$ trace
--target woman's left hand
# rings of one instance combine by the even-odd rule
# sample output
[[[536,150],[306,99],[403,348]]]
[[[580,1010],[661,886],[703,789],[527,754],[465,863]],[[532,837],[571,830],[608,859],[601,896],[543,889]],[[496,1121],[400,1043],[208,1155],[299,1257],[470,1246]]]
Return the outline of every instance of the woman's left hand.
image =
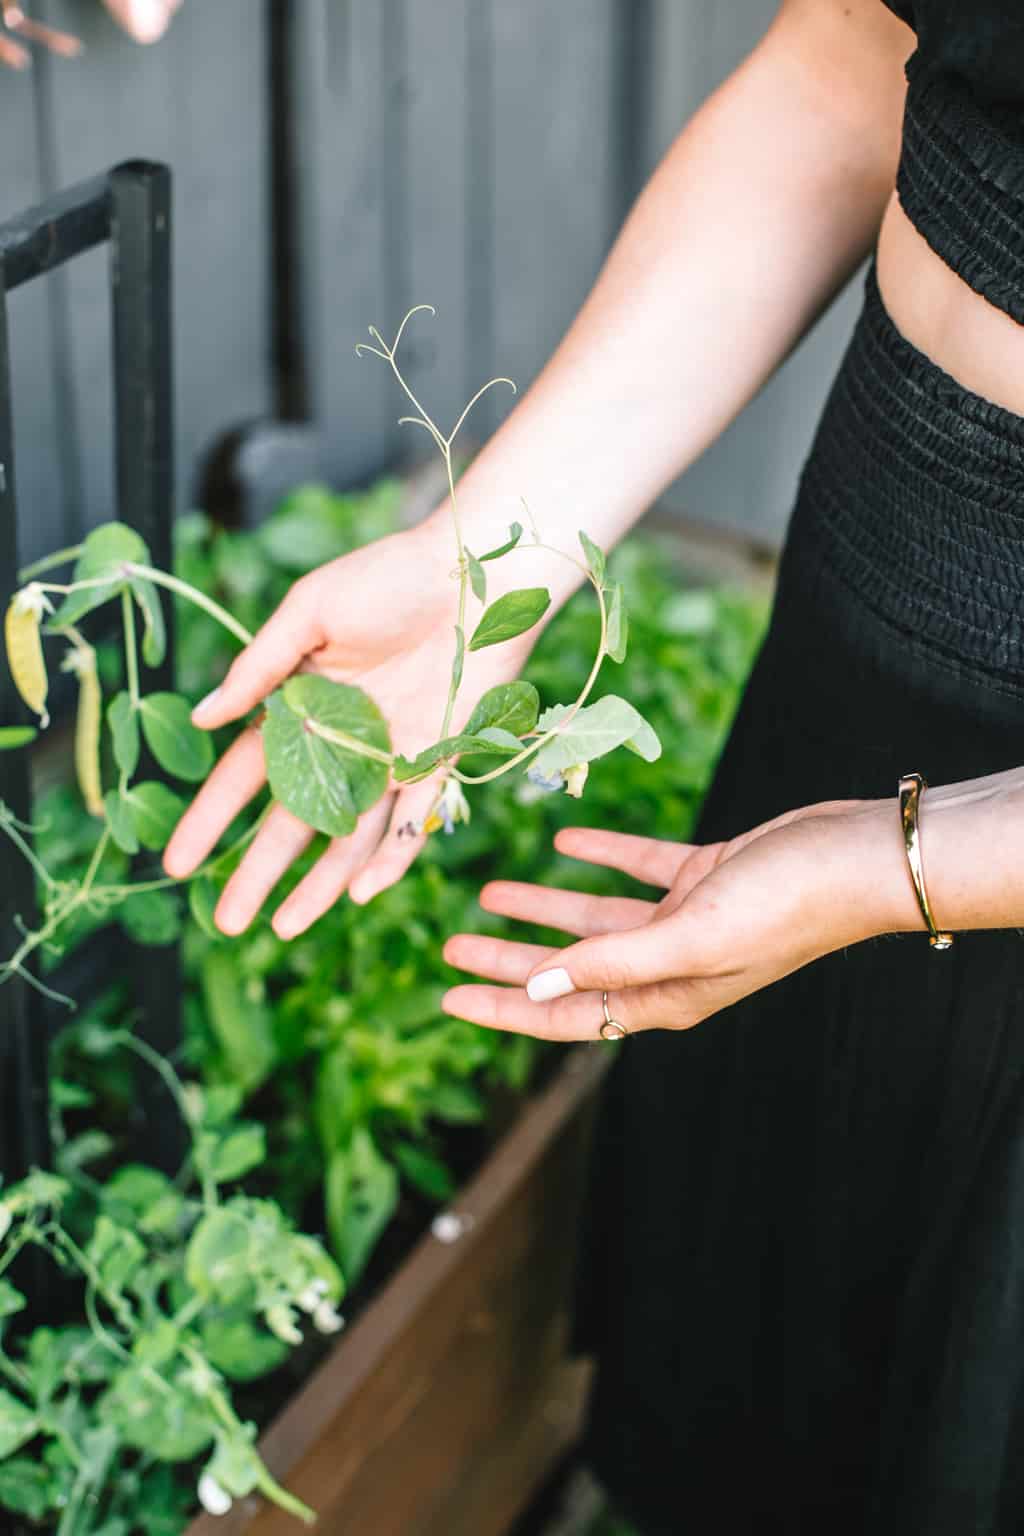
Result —
[[[896,801],[831,801],[792,811],[728,842],[694,846],[581,827],[558,832],[554,845],[563,854],[616,869],[667,892],[659,902],[592,895],[530,884],[497,881],[484,886],[480,902],[488,911],[558,929],[583,940],[560,950],[468,933],[448,939],[443,954],[450,964],[503,985],[459,985],[444,995],[443,1008],[455,1016],[487,1026],[562,1041],[597,1039],[604,1019],[600,993],[608,991],[609,1012],[629,1033],[656,1028],[685,1029],[825,954],[878,933],[923,927],[908,877]]]

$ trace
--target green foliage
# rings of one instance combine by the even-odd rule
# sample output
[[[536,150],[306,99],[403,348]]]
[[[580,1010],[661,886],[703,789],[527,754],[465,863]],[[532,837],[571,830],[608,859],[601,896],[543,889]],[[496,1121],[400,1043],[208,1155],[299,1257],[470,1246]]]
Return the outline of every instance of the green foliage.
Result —
[[[106,1071],[129,1050],[158,1067],[180,1104],[192,1139],[191,1155],[177,1180],[142,1164],[123,1164],[105,1181],[37,1172],[0,1192],[4,1266],[23,1248],[35,1247],[81,1281],[83,1318],[12,1335],[8,1325],[24,1308],[25,1298],[9,1280],[0,1280],[0,1394],[0,1507],[71,1536],[100,1536],[112,1530],[177,1536],[199,1499],[210,1509],[256,1488],[302,1519],[312,1513],[276,1484],[254,1450],[255,1427],[234,1408],[232,1382],[250,1381],[276,1369],[303,1338],[302,1319],[327,1334],[341,1325],[335,1306],[343,1293],[342,1275],[318,1241],[296,1230],[276,1203],[244,1193],[236,1183],[264,1160],[264,1127],[236,1118],[241,1093],[182,1084],[162,1061],[125,1031],[109,1029],[102,1014],[87,1016],[54,1048],[54,1067],[59,1075],[70,1051]],[[74,1086],[56,1074],[54,1100],[87,1108],[92,1095]],[[73,1144],[58,1108],[54,1139],[64,1151]]]
[[[268,698],[262,734],[269,783],[274,797],[298,818],[319,831],[332,836],[345,836],[353,830],[359,815],[378,800],[387,787],[389,738],[387,725],[375,704],[361,689],[307,673],[294,677]],[[356,749],[367,745],[381,757],[367,757]]]
[[[473,651],[514,638],[533,627],[550,605],[550,595],[546,588],[526,588],[506,593],[485,610],[469,642],[469,649]]]
[[[574,716],[534,754],[552,779],[621,745],[633,747],[591,778],[581,804],[524,782],[483,784],[475,793],[473,821],[452,838],[434,838],[404,880],[362,908],[343,900],[298,940],[282,943],[262,917],[241,938],[227,942],[211,923],[217,899],[241,852],[229,852],[191,884],[183,931],[180,898],[170,889],[127,890],[128,854],[109,840],[95,868],[93,897],[67,914],[60,936],[66,946],[113,918],[152,943],[185,933],[189,1064],[202,1078],[183,1094],[194,1149],[182,1183],[134,1163],[101,1177],[115,1146],[98,1121],[114,1129],[131,1096],[119,1034],[91,1015],[66,1032],[53,1089],[55,1112],[84,1122],[58,1143],[59,1170],[2,1193],[13,1222],[0,1256],[30,1221],[40,1230],[68,1232],[96,1274],[89,1318],[17,1336],[24,1298],[11,1281],[0,1281],[0,1329],[7,1327],[12,1371],[4,1389],[17,1406],[0,1415],[11,1448],[0,1458],[0,1505],[47,1525],[73,1500],[82,1514],[74,1536],[98,1536],[103,1523],[175,1536],[195,1502],[195,1456],[225,1497],[257,1484],[251,1430],[232,1409],[231,1385],[276,1369],[294,1346],[310,1303],[328,1302],[320,1321],[332,1328],[341,1275],[321,1246],[294,1230],[301,1213],[316,1212],[349,1284],[359,1280],[400,1201],[447,1201],[464,1173],[459,1137],[479,1137],[494,1093],[524,1087],[543,1048],[534,1040],[480,1029],[440,1013],[439,998],[454,976],[439,955],[449,932],[484,931],[554,944],[565,937],[508,923],[480,911],[479,884],[493,874],[608,893],[624,887],[619,875],[554,855],[551,834],[570,820],[686,839],[762,628],[766,605],[741,592],[684,590],[669,544],[633,537],[608,559],[580,539],[606,606],[607,654],[625,649],[624,588],[633,606],[628,703],[596,685],[581,707],[539,703],[574,696],[595,655],[600,615],[582,593],[551,622],[531,657],[531,680],[494,687],[479,700],[460,738],[445,737],[425,754],[495,763]],[[399,527],[397,487],[386,482],[360,499],[309,487],[293,494],[257,533],[219,532],[198,514],[179,526],[176,574],[255,629],[287,589],[309,552],[337,555]],[[269,714],[284,721],[309,781],[326,761],[355,804],[370,797],[380,762],[348,750],[342,736],[387,751],[384,722],[333,708],[341,696],[304,674],[275,694]],[[157,848],[181,802],[163,785],[136,783],[140,723],[155,756],[144,707],[113,677],[107,747],[120,779],[107,796],[107,819],[129,845]],[[35,849],[58,890],[82,881],[95,847],[95,826],[66,789],[42,797]],[[236,648],[214,616],[176,597],[182,697],[193,701],[215,685]],[[307,872],[325,846],[321,835],[282,883],[282,892]],[[68,1448],[68,1436],[88,1457],[84,1475]],[[61,1246],[59,1262],[75,1269],[72,1251]]]

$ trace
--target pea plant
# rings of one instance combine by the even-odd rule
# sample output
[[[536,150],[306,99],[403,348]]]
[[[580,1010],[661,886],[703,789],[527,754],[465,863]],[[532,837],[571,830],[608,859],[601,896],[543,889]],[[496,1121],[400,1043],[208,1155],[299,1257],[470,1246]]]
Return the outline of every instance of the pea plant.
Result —
[[[256,1425],[241,1418],[234,1404],[234,1383],[248,1382],[277,1368],[304,1338],[303,1320],[324,1335],[341,1328],[342,1275],[317,1239],[294,1230],[276,1203],[241,1192],[236,1183],[265,1157],[264,1127],[236,1118],[242,1092],[232,1085],[205,1088],[181,1081],[171,1067],[129,1031],[89,1018],[78,1031],[77,1048],[96,1060],[133,1051],[161,1076],[177,1102],[189,1134],[190,1152],[176,1180],[145,1164],[123,1163],[103,1182],[86,1175],[83,1167],[99,1150],[94,1129],[71,1141],[63,1129],[63,1110],[90,1103],[81,1081],[53,1079],[57,1172],[36,1171],[0,1192],[0,1490],[0,1506],[68,1536],[144,1530],[148,1536],[172,1536],[197,1503],[217,1515],[254,1490],[308,1524],[314,1512],[276,1482],[256,1451]],[[38,1327],[10,1342],[5,1334],[28,1300],[10,1276],[19,1254],[34,1248],[81,1281],[85,1321]]]
[[[622,584],[607,579],[604,552],[580,530],[581,558],[543,542],[530,514],[531,541],[516,521],[503,544],[476,555],[462,537],[452,447],[471,409],[488,389],[511,380],[492,379],[472,398],[447,436],[424,410],[402,374],[396,354],[407,323],[425,305],[409,310],[389,346],[375,327],[357,350],[387,363],[414,412],[399,419],[428,432],[445,465],[457,557],[458,601],[450,682],[438,738],[410,758],[392,751],[388,722],[363,689],[310,673],[293,676],[265,700],[261,729],[271,799],[327,836],[346,836],[393,783],[413,783],[439,773],[439,790],[419,829],[430,833],[470,819],[463,786],[482,784],[521,768],[538,789],[581,796],[591,761],[623,745],[650,763],[661,754],[657,733],[629,702],[612,694],[586,704],[604,660],[625,660],[628,624]],[[24,702],[45,727],[48,678],[41,636],[54,635],[67,644],[62,665],[79,679],[75,758],[83,801],[99,825],[94,855],[81,880],[55,880],[32,851],[28,829],[0,805],[0,828],[34,866],[41,892],[42,919],[0,967],[0,982],[18,974],[41,986],[26,965],[35,950],[58,943],[61,930],[83,910],[101,914],[136,894],[173,884],[164,878],[130,884],[101,879],[104,855],[111,843],[126,854],[163,848],[186,802],[162,781],[136,778],[143,741],[162,771],[181,782],[199,782],[208,775],[214,756],[211,739],[192,725],[186,700],[174,691],[144,692],[140,665],[158,667],[166,652],[166,638],[158,587],[204,610],[244,645],[253,638],[249,630],[209,595],[155,566],[139,533],[113,521],[94,530],[81,545],[56,552],[27,569],[7,611],[5,633],[11,675]],[[451,733],[467,652],[502,643],[533,629],[551,605],[546,587],[517,588],[487,602],[487,566],[535,546],[573,564],[594,589],[601,619],[597,653],[576,699],[542,708],[538,689],[525,679],[490,688],[477,700],[462,731]],[[103,714],[95,651],[77,627],[83,618],[109,603],[120,608],[125,681],[104,712],[117,781],[103,786],[101,745]],[[195,873],[190,895],[194,914],[209,926],[216,875],[254,834],[258,821],[238,841]],[[0,737],[0,747],[24,744],[32,728],[10,727]],[[73,561],[70,581],[41,579]],[[470,596],[480,609],[470,618]]]

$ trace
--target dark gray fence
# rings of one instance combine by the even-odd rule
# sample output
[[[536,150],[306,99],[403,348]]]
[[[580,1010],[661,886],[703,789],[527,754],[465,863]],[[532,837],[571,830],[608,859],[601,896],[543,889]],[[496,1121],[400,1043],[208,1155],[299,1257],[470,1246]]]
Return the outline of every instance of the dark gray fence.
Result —
[[[450,421],[478,384],[497,372],[528,385],[554,347],[594,278],[639,180],[699,103],[765,30],[776,0],[717,5],[710,0],[186,0],[165,42],[140,50],[117,33],[96,0],[36,0],[35,12],[86,37],[87,53],[72,63],[39,56],[32,77],[0,74],[1,218],[129,154],[166,161],[174,170],[177,456],[180,500],[194,494],[197,464],[212,443],[249,418],[309,414],[315,430],[281,435],[250,459],[249,472],[281,479],[319,471],[341,485],[360,481],[424,445],[396,427],[397,401],[384,369],[357,360],[352,347],[372,322],[388,333],[412,303],[433,302],[438,319],[415,329],[407,355],[411,376],[442,421]],[[108,322],[102,261],[91,259],[11,303],[12,356],[19,383],[16,421],[21,501],[34,517],[25,553],[62,541],[110,512],[112,485],[109,391],[103,366]],[[777,541],[828,380],[852,323],[856,283],[738,421],[670,493],[668,502],[695,518]],[[496,394],[474,420],[477,438],[493,427],[508,404]]]

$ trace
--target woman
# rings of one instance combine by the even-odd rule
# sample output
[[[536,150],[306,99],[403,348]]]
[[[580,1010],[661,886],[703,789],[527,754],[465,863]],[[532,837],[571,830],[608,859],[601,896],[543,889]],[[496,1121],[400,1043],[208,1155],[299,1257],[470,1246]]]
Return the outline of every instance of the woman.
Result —
[[[685,127],[635,206],[586,304],[537,383],[462,479],[469,547],[498,542],[520,493],[565,543],[581,521],[599,543],[614,544],[664,486],[700,454],[780,364],[868,254],[863,307],[801,475],[771,623],[691,846],[581,830],[558,835],[565,854],[618,867],[667,893],[658,906],[495,882],[481,897],[489,910],[551,923],[576,940],[557,953],[465,934],[448,941],[447,958],[486,982],[454,987],[445,1008],[480,1024],[562,1039],[597,1039],[606,1008],[628,1034],[613,1069],[595,1154],[578,1335],[599,1357],[587,1442],[596,1469],[646,1536],[675,1532],[1011,1533],[1024,1522],[1024,982],[1024,692],[1024,19],[1010,1],[878,0],[785,0],[763,40]],[[429,741],[443,709],[455,601],[447,511],[442,507],[421,527],[358,551],[302,580],[195,717],[210,728],[238,718],[303,661],[365,686],[395,721],[401,750]],[[421,784],[372,809],[275,911],[274,928],[294,936],[344,891],[361,903],[401,876],[419,844],[397,830],[424,817],[435,787]],[[189,873],[264,779],[259,740],[250,730],[233,746],[177,829],[165,859],[172,874]],[[216,918],[226,933],[242,931],[311,833],[276,808],[224,892]],[[929,948],[897,813],[897,780],[910,769],[928,776],[919,825],[933,913],[957,939],[947,954]],[[467,659],[466,700],[522,668],[535,635]],[[521,557],[514,583],[546,582],[559,604],[571,589],[540,552]]]

